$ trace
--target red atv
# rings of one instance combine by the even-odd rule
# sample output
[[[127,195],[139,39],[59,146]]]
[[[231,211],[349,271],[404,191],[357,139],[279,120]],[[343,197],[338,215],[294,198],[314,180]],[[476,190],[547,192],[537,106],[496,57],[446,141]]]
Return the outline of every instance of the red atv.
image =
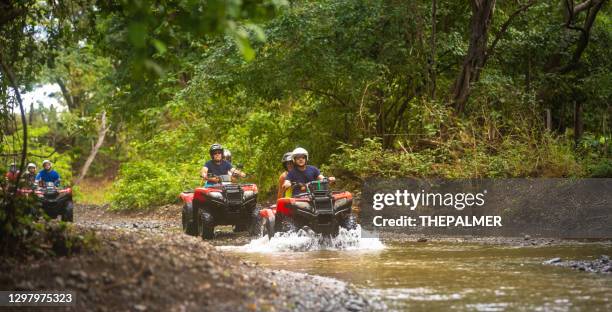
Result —
[[[52,181],[45,184],[41,183],[40,187],[24,188],[18,189],[18,194],[22,196],[28,196],[34,194],[39,206],[49,217],[54,218],[61,216],[61,221],[73,222],[73,213],[74,207],[72,195],[72,189],[69,187],[65,188],[57,187]],[[39,213],[33,212],[34,216]]]
[[[349,229],[353,229],[357,226],[354,217],[351,213],[352,203],[352,193],[345,191],[331,191],[327,180],[315,181],[304,184],[293,184],[293,198],[279,198],[275,207],[263,209],[259,212],[258,229],[259,233],[270,238],[277,232],[287,232],[305,228],[310,229],[317,233],[327,236],[337,236],[340,226]]]
[[[234,225],[234,232],[243,231],[248,229],[253,232],[259,211],[257,204],[257,196],[258,190],[256,184],[238,183],[233,183],[230,175],[219,176],[221,182],[210,186],[199,187],[192,191],[187,191],[180,194],[181,199],[184,202],[182,214],[182,226],[185,233],[194,236],[201,235],[203,239],[210,239],[214,238],[214,227],[218,225]]]

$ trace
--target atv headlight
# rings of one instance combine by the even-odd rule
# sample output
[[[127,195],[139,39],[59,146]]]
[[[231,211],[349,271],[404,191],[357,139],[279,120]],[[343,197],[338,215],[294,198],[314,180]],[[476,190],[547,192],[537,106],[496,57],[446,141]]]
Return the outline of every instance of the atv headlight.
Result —
[[[215,199],[223,199],[223,195],[219,192],[210,192],[209,191],[208,196]]]
[[[245,199],[249,198],[254,196],[254,192],[252,191],[245,191],[243,196],[244,196]]]

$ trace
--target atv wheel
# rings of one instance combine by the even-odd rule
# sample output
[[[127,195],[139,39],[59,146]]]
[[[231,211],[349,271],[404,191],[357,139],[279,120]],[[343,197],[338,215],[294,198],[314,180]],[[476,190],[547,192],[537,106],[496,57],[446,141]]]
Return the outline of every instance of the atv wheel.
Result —
[[[348,230],[353,230],[357,228],[357,223],[354,215],[353,214],[349,214],[342,222],[341,225],[342,227]]]
[[[203,239],[213,239],[214,237],[214,225],[212,215],[207,212],[202,212],[201,219],[202,217],[202,228],[201,235]]]
[[[288,233],[291,232],[295,232],[297,231],[297,227],[291,219],[285,216],[281,215],[276,221],[277,225],[276,226],[277,231]]]
[[[68,201],[66,205],[66,208],[64,214],[62,214],[62,221],[69,222],[73,222],[73,214],[74,206],[72,201]]]
[[[274,229],[275,218],[272,216],[267,218],[263,218],[262,227],[262,236],[264,235],[268,235],[268,239],[272,239],[272,237],[274,237],[275,230]]]
[[[234,233],[246,231],[247,229],[247,225],[245,224],[238,224],[234,225],[233,231]]]
[[[267,235],[269,240],[270,239],[274,236],[275,232],[275,217],[273,214],[272,216],[266,217],[260,217],[259,220],[259,232],[262,237]]]
[[[258,204],[253,210],[251,216],[251,220],[249,228],[249,234],[252,236],[259,236],[262,234],[261,231],[260,222],[262,218],[259,214],[261,209],[261,208]]]
[[[193,208],[192,203],[187,203],[183,206],[182,215],[182,226],[183,230],[187,235],[196,236],[198,235],[198,233],[195,220],[190,220],[190,216],[193,215]]]

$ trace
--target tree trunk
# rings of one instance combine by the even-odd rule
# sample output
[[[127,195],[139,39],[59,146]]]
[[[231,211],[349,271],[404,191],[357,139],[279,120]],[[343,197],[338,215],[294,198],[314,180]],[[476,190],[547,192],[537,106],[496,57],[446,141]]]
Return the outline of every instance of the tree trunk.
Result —
[[[576,49],[573,54],[571,61],[564,67],[560,71],[561,73],[565,73],[569,72],[578,67],[579,62],[581,57],[583,53],[586,49],[590,39],[590,33],[595,20],[598,13],[604,5],[605,0],[594,0],[592,1],[585,1],[582,7],[579,5],[574,8],[574,13],[572,16],[578,13],[582,10],[588,10],[587,16],[585,20],[583,28],[577,28],[581,33],[577,45]],[[573,21],[568,21],[568,26],[571,22]],[[580,11],[579,8],[583,8]]]
[[[28,116],[28,124],[31,125],[32,125],[33,121],[34,109],[34,105],[32,102],[30,105],[30,108]]]
[[[472,12],[471,23],[471,32],[469,46],[467,54],[464,59],[461,71],[457,77],[453,86],[453,104],[456,111],[461,112],[463,111],[469,95],[470,89],[470,84],[478,80],[480,72],[486,60],[487,41],[496,0],[471,0]]]
[[[103,111],[101,117],[101,122],[98,134],[98,138],[96,144],[92,148],[92,150],[81,170],[78,178],[74,181],[73,185],[76,185],[80,183],[87,173],[91,164],[92,164],[98,152],[104,141],[106,134],[110,127],[106,125],[106,113],[107,112]]]
[[[57,79],[56,77],[56,82],[59,86],[68,108],[70,112],[73,112],[75,108],[73,98],[70,92],[63,81],[58,77]]]
[[[574,111],[574,140],[576,145],[578,145],[583,133],[583,122],[582,113],[583,109],[581,100],[574,103]]]
[[[436,21],[437,9],[436,4],[437,6],[436,0],[433,0],[432,7],[432,26],[431,49],[431,68],[430,66],[431,74],[431,82],[432,84],[431,89],[431,93],[430,95],[432,100],[435,100],[436,94]]]

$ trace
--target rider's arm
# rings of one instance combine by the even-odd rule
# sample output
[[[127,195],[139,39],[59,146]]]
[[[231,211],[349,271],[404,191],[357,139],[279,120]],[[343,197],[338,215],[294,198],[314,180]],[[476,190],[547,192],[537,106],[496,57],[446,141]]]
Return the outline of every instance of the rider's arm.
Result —
[[[235,174],[240,176],[244,178],[247,175],[239,170],[239,169],[232,167],[229,172],[229,175],[231,175]]]
[[[335,181],[335,177],[331,176],[329,176],[328,178],[327,176],[327,180],[331,183]],[[316,178],[320,181],[324,180],[325,178],[321,173],[320,175]]]
[[[291,181],[286,179],[285,180],[283,184],[283,187],[286,189],[290,187],[291,187]]]
[[[60,184],[61,180],[59,173],[55,172],[54,177],[55,175],[56,180],[55,178],[54,184],[57,188]]]
[[[279,176],[278,184],[277,199],[280,198],[284,197],[283,195],[286,189],[284,186],[284,182],[286,177],[286,172]]]
[[[219,179],[218,177],[209,177],[208,174],[208,167],[204,166],[201,171],[201,176],[207,181],[212,183],[216,183],[220,180]]]

